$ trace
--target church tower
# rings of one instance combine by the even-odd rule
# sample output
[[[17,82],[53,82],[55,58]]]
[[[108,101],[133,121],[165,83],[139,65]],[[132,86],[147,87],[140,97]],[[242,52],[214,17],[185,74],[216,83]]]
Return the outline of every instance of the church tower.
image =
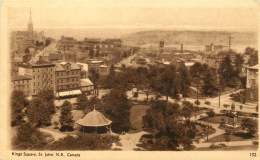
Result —
[[[31,10],[30,8],[30,12],[29,19],[28,26],[27,30],[28,32],[32,39],[33,37],[33,24],[32,19]]]

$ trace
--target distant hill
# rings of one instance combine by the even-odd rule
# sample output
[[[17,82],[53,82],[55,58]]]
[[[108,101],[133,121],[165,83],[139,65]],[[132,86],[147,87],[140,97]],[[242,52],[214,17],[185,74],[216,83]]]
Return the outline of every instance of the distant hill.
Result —
[[[150,44],[158,44],[160,40],[164,40],[165,41],[165,45],[174,45],[183,43],[185,45],[204,45],[212,43],[217,44],[228,45],[228,38],[231,34],[232,40],[232,44],[235,45],[251,45],[256,46],[257,40],[257,33],[251,32],[238,32],[216,31],[165,31],[156,30],[152,31],[142,31],[122,36],[122,38],[125,44],[132,45],[138,45],[138,46]]]

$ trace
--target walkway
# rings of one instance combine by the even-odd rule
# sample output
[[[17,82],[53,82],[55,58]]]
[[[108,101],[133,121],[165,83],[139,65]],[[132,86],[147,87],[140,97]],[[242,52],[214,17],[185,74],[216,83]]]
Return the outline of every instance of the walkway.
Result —
[[[147,134],[147,132],[141,131],[142,132],[132,133],[127,133],[123,135],[119,135],[119,139],[120,139],[119,143],[121,144],[120,146],[116,145],[113,145],[112,149],[117,149],[130,151],[128,150],[135,150],[139,148],[141,148],[136,145],[138,144],[140,139],[143,136],[141,135]]]
[[[219,106],[219,97],[212,97],[200,99],[199,98],[200,104],[198,107],[203,107],[213,109],[216,113],[220,113],[220,111],[225,109],[226,110],[231,108],[224,108],[223,104],[232,105],[230,104],[234,103],[236,108],[235,110],[238,111],[240,111],[248,113],[257,113],[256,110],[256,103],[251,103],[241,104],[243,103],[236,102],[231,99],[230,94],[231,94],[238,91],[231,91],[233,92],[226,93],[220,96],[220,109]],[[146,96],[145,94],[139,92],[138,96],[137,98],[133,97],[132,92],[133,91],[127,91],[127,94],[128,98],[139,101],[145,101],[147,97]],[[184,101],[184,100],[192,102],[192,103],[196,101],[196,98],[184,98],[180,101]],[[172,103],[176,101],[176,100],[170,97],[169,96],[168,101]],[[155,95],[149,95],[149,99],[151,98],[155,98]],[[159,99],[164,100],[166,99],[165,96],[163,96]],[[205,102],[208,101],[210,102],[210,105],[206,105]],[[243,109],[241,111],[240,109],[240,105],[243,105]]]
[[[56,141],[60,139],[64,138],[68,135],[57,131],[54,131],[50,129],[46,128],[39,128],[39,132],[40,131],[44,133],[50,134],[54,139],[54,141]]]

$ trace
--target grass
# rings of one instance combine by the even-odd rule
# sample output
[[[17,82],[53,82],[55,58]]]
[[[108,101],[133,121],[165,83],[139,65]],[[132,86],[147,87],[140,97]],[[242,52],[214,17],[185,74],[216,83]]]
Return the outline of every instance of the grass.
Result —
[[[212,123],[218,124],[222,122],[222,119],[225,119],[227,121],[232,121],[233,119],[233,118],[223,115],[214,115],[216,116],[203,118],[200,120]],[[242,118],[238,117],[238,123],[241,122]]]
[[[221,148],[216,149],[212,149],[208,147],[202,148],[198,148],[194,150],[196,151],[206,151],[215,150],[224,151],[228,151],[243,150],[251,150],[249,151],[253,150],[253,151],[258,149],[258,147],[253,145],[249,145],[251,146],[231,146],[233,147],[228,146]]]
[[[248,135],[248,134],[241,133],[238,133],[234,134],[230,134],[229,136],[229,140],[232,141],[236,141],[251,140],[255,139],[257,138]],[[210,141],[207,142],[225,142],[226,140],[227,135],[224,133],[224,134],[214,137],[208,140]]]

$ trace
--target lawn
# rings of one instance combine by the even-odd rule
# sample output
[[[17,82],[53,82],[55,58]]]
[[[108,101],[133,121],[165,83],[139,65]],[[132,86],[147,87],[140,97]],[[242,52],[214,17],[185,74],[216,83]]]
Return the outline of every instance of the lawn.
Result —
[[[209,151],[214,150],[225,151],[229,151],[244,150],[248,150],[252,151],[251,150],[255,151],[259,148],[255,145],[251,145],[249,146],[228,146],[221,148],[216,149],[212,149],[208,147],[202,148],[198,148],[194,150],[197,151]]]
[[[212,123],[219,124],[222,122],[222,119],[226,120],[228,122],[232,122],[233,120],[233,118],[223,115],[215,115],[217,116],[203,118],[201,119],[200,120]],[[238,117],[238,122],[241,122],[242,118]]]
[[[256,140],[256,137],[249,136],[248,134],[242,133],[237,133],[233,134],[230,134],[229,136],[229,140],[232,141],[236,141],[251,140]],[[227,136],[224,132],[224,134],[222,134],[218,136],[214,137],[208,140],[210,141],[207,142],[225,142],[227,138]]]

